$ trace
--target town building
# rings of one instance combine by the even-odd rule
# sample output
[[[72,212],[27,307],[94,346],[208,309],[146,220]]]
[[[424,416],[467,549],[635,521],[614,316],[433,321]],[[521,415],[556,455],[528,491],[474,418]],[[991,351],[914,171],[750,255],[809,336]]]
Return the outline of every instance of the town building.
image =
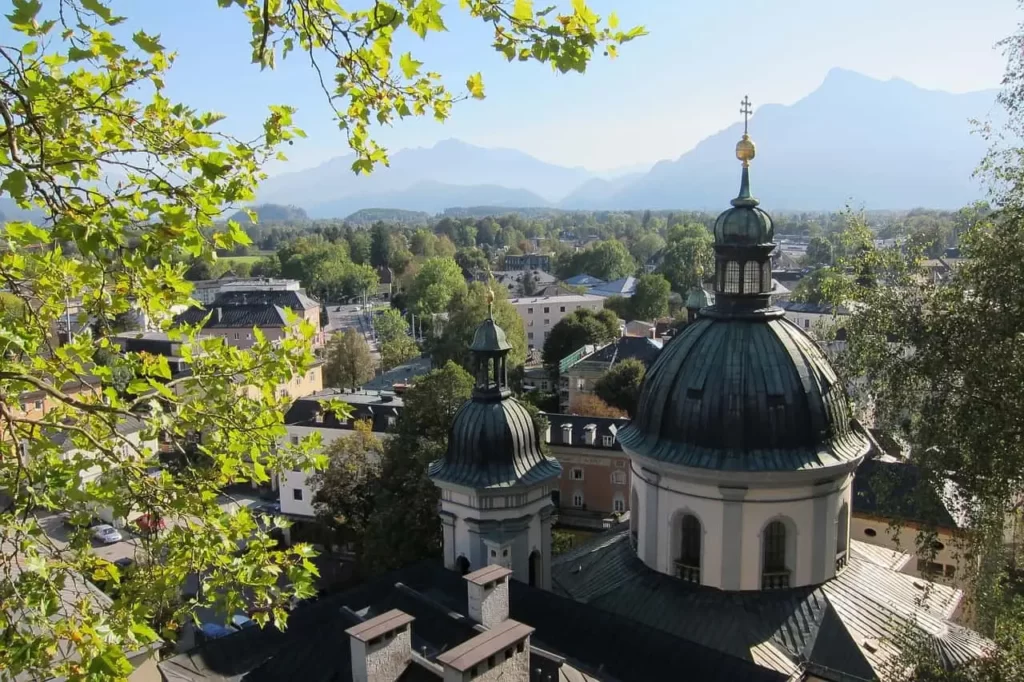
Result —
[[[840,352],[846,348],[846,331],[844,327],[844,318],[849,317],[850,311],[844,306],[836,307],[830,304],[797,302],[785,300],[775,302],[776,306],[785,311],[786,317],[809,334],[831,354]]]
[[[605,280],[586,274],[579,274],[568,278],[563,282],[567,285],[575,287],[584,287],[588,288],[600,285],[605,284]]]
[[[551,453],[561,464],[562,470],[557,493],[553,499],[558,509],[558,526],[593,531],[604,530],[617,523],[617,518],[628,511],[630,484],[629,461],[617,439],[618,432],[628,424],[628,419],[621,419],[560,414],[544,414],[549,424],[543,436]]]
[[[538,270],[546,272],[550,272],[551,268],[551,254],[541,253],[531,253],[533,254],[513,255],[506,254],[504,257],[504,270]]]
[[[386,301],[390,301],[393,294],[394,280],[394,275],[392,270],[386,265],[381,265],[376,268],[376,272],[378,277],[378,286],[376,295]]]
[[[657,357],[662,347],[662,340],[644,337],[623,336],[588,353],[578,357],[574,362],[560,364],[559,387],[559,400],[560,410],[565,413],[571,412],[571,408],[582,395],[593,394],[596,383],[617,363],[627,359],[637,359],[649,367]]]
[[[515,307],[523,321],[526,334],[528,347],[542,348],[552,328],[567,315],[581,308],[588,309],[596,313],[603,309],[604,299],[598,296],[582,295],[567,295],[565,296],[539,297],[523,297],[510,299],[510,303]]]
[[[319,436],[322,447],[326,448],[337,439],[351,435],[357,422],[370,420],[373,432],[381,436],[395,427],[404,404],[400,395],[378,392],[329,389],[298,398],[293,403],[285,416],[286,444],[297,445],[305,438],[315,434]],[[316,491],[310,483],[311,474],[301,471],[286,471],[271,486],[278,489],[281,512],[299,524],[312,521],[315,516],[313,500]],[[324,409],[324,401],[341,400],[353,408],[349,419],[339,420],[336,414]],[[302,526],[298,537],[292,532],[291,540],[300,539]]]
[[[249,349],[257,342],[253,330],[257,327],[266,339],[273,341],[284,337],[293,327],[285,311],[290,310],[302,321],[308,322],[314,329],[312,342],[315,349],[324,344],[324,335],[321,325],[321,305],[298,289],[286,288],[285,289],[229,291],[221,292],[210,304],[191,308],[176,316],[176,325],[203,323],[203,334],[223,337],[228,344],[241,349]]]
[[[498,286],[505,289],[511,298],[527,295],[524,289],[524,281],[528,276],[532,278],[534,289],[529,296],[541,296],[540,291],[555,284],[556,278],[547,272],[540,270],[502,270],[498,271],[482,271],[473,273],[472,280],[488,283],[492,280]]]
[[[656,324],[653,322],[649,322],[641,320],[630,320],[625,323],[624,330],[624,336],[637,337],[656,338]]]

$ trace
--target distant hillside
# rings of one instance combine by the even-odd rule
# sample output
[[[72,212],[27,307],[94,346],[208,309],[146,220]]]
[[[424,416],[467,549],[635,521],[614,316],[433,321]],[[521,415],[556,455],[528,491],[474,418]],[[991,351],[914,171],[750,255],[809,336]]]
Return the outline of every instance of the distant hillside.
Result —
[[[311,215],[316,218],[341,217],[366,208],[385,209],[397,209],[438,213],[449,207],[485,205],[492,206],[543,206],[547,203],[536,194],[522,189],[511,189],[496,185],[452,185],[431,181],[422,181],[404,190],[348,197],[312,206],[309,210]]]
[[[304,209],[291,205],[269,204],[261,204],[251,208],[257,215],[258,222],[262,224],[273,222],[293,222],[308,221],[309,217]],[[244,211],[240,210],[231,216],[231,219],[238,221],[242,226],[251,224],[248,214]]]
[[[880,81],[849,71],[834,68],[817,90],[790,106],[766,105],[757,109],[750,122],[750,133],[758,148],[751,170],[752,190],[767,209],[835,210],[850,202],[872,209],[924,207],[952,209],[981,198],[982,192],[972,173],[986,151],[984,140],[971,133],[970,119],[985,119],[994,112],[995,91],[955,94],[926,90],[899,79]],[[675,161],[661,161],[646,175],[604,200],[603,207],[646,209],[711,209],[725,205],[738,189],[739,170],[733,149],[743,130],[739,122],[705,140]]]
[[[405,224],[419,224],[428,222],[431,216],[427,212],[395,209],[369,208],[359,210],[345,217],[345,222],[356,225],[369,224],[379,221],[384,221]]]
[[[645,173],[630,173],[613,179],[595,178],[587,181],[577,188],[567,196],[557,203],[559,207],[567,209],[587,209],[601,206],[608,199],[644,177]]]
[[[517,150],[483,148],[450,138],[427,148],[404,149],[391,154],[389,167],[378,167],[371,175],[356,175],[351,171],[352,156],[337,157],[313,168],[268,178],[259,186],[258,195],[260,202],[296,204],[312,211],[314,207],[347,207],[353,211],[363,208],[383,206],[373,198],[409,191],[424,182],[464,187],[491,186],[522,190],[536,196],[540,205],[545,205],[564,196],[593,175],[585,169],[564,167],[544,162]],[[490,202],[486,197],[471,198],[471,206]],[[413,210],[431,210],[427,205],[402,205]],[[324,208],[315,210],[322,217],[340,217],[345,214],[324,215]]]

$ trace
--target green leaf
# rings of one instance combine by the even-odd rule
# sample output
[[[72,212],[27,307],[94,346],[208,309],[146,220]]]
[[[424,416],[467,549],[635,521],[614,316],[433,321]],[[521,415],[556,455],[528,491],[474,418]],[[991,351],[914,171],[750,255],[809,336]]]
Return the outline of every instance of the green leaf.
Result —
[[[515,20],[522,22],[531,22],[533,19],[533,5],[532,0],[515,0],[512,16]]]
[[[94,13],[104,21],[109,23],[114,19],[110,9],[98,0],[80,0],[81,4],[83,8]]]
[[[22,27],[31,27],[34,23],[36,17],[42,6],[40,0],[14,0],[14,11],[6,16],[15,28]]]
[[[131,627],[131,631],[141,639],[146,642],[152,642],[160,638],[157,632],[143,622],[134,622]]]
[[[418,72],[423,63],[419,61],[414,60],[409,52],[407,52],[400,56],[399,64],[402,71],[406,78],[413,78]]]
[[[24,171],[18,170],[9,170],[4,180],[0,185],[0,189],[5,191],[16,199],[21,199],[27,191],[28,187],[27,175]]]
[[[616,13],[612,12],[608,17],[608,27],[613,30],[617,28],[619,24],[619,20]]]
[[[164,47],[159,42],[159,36],[150,36],[141,31],[137,31],[133,36],[133,42],[140,48],[146,52],[151,54],[164,51]]]
[[[481,72],[477,72],[468,78],[466,84],[471,96],[477,99],[481,99],[485,98],[483,81]]]

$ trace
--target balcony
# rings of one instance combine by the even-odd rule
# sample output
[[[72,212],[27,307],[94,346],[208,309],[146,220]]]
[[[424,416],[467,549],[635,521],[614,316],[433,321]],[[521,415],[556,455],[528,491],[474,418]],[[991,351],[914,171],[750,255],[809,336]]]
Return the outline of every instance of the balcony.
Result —
[[[848,562],[848,554],[846,550],[842,550],[836,554],[835,565],[835,571],[837,575],[843,568],[845,568]]]
[[[776,570],[774,571],[766,571],[762,573],[762,590],[787,589],[790,585],[790,570]]]
[[[689,582],[700,584],[700,570],[699,566],[692,565],[690,562],[686,562],[679,560],[675,560],[675,573],[677,578]]]

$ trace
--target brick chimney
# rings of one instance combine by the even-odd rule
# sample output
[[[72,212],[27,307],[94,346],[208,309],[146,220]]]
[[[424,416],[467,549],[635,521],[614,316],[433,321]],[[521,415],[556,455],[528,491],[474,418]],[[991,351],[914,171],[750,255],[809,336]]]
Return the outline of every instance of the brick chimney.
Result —
[[[352,676],[353,682],[397,682],[412,660],[411,629],[412,616],[396,609],[389,611],[350,628],[346,632],[350,638]]]
[[[530,637],[535,628],[509,619],[437,657],[444,670],[444,682],[471,682],[475,680],[500,680],[504,682],[530,682]]]
[[[468,590],[468,615],[486,628],[492,628],[508,619],[509,613],[509,588],[508,581],[513,571],[500,565],[492,564],[464,576]]]

